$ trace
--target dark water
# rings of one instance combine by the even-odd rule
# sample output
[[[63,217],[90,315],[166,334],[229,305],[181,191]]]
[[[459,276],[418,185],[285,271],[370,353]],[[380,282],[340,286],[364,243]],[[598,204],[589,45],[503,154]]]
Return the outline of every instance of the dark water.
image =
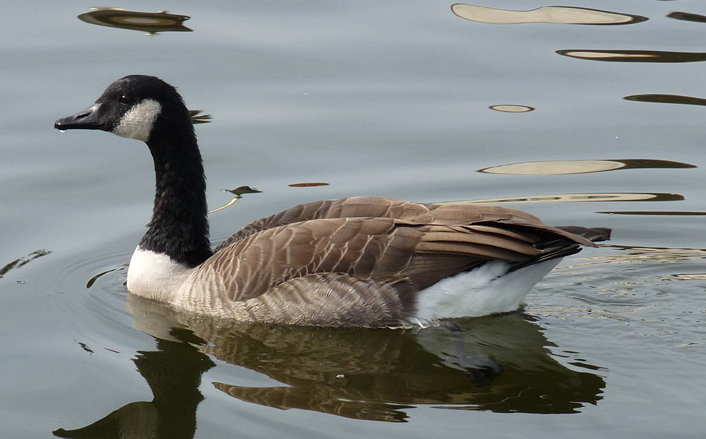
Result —
[[[706,364],[706,197],[703,62],[706,7],[695,2],[593,2],[567,5],[604,11],[545,9],[521,15],[429,2],[261,2],[254,4],[171,2],[168,11],[192,17],[183,23],[191,32],[165,29],[150,37],[142,31],[95,25],[75,17],[90,10],[82,1],[42,5],[18,4],[4,11],[0,153],[0,345],[3,355],[0,383],[0,437],[42,438],[93,425],[76,437],[292,437],[306,438],[411,437],[702,437],[706,396],[702,383]],[[483,201],[531,211],[549,223],[613,227],[613,241],[568,259],[530,293],[524,310],[508,315],[458,321],[460,331],[395,331],[300,329],[235,325],[180,315],[129,296],[124,286],[127,262],[150,216],[153,168],[143,144],[97,132],[60,133],[52,129],[53,120],[88,106],[112,80],[130,73],[154,74],[178,86],[190,107],[212,117],[197,128],[209,181],[208,202],[214,210],[233,199],[225,190],[248,184],[262,191],[211,215],[213,241],[221,241],[247,222],[296,204],[319,199],[366,194],[420,201]],[[517,11],[549,6],[510,1],[483,6]],[[166,6],[118,5],[151,13]],[[546,21],[542,23],[492,24],[488,21]],[[510,112],[501,104],[532,111]]]

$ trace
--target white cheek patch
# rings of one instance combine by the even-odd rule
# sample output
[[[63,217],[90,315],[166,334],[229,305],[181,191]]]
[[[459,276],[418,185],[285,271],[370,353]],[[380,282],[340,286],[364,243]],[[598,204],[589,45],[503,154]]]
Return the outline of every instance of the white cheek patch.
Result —
[[[123,115],[118,125],[113,129],[112,133],[122,137],[131,138],[144,141],[148,140],[155,121],[161,112],[161,106],[159,102],[151,99],[145,99],[135,105]]]

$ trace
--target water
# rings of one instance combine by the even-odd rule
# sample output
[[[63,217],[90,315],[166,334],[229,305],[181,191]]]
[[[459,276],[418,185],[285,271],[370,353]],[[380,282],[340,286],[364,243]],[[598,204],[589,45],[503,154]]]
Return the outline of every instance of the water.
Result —
[[[702,437],[703,431],[706,302],[705,169],[703,114],[703,24],[689,14],[706,15],[706,8],[694,2],[592,2],[570,5],[649,18],[629,25],[489,24],[465,20],[452,13],[450,2],[260,2],[253,4],[171,2],[169,12],[192,16],[183,24],[194,31],[154,34],[88,24],[75,16],[89,11],[82,2],[44,5],[40,10],[25,2],[5,11],[0,115],[3,121],[0,168],[0,345],[4,351],[0,377],[0,437],[52,438],[52,431],[77,429],[107,418],[98,428],[104,435],[119,428],[128,437],[337,437],[567,437]],[[240,327],[171,313],[129,297],[124,286],[125,266],[150,217],[153,168],[143,144],[97,132],[56,132],[52,121],[88,106],[112,80],[130,73],[154,74],[178,86],[190,108],[212,116],[212,122],[197,127],[209,181],[208,201],[213,210],[233,199],[221,190],[249,185],[260,190],[211,215],[212,239],[217,243],[248,222],[292,205],[318,199],[368,194],[420,201],[491,200],[535,213],[549,223],[613,227],[613,241],[569,258],[531,292],[521,313],[459,321],[461,331],[355,331]],[[527,175],[476,171],[511,164],[565,159],[586,172],[598,159],[620,169],[586,173]],[[668,53],[680,62],[626,62],[631,51]],[[546,5],[509,1],[484,6],[523,11]],[[492,105],[521,105],[535,109],[524,113],[493,112]],[[566,55],[617,52],[614,62]],[[153,12],[161,7],[127,2],[120,7]],[[329,183],[295,188],[297,183]]]

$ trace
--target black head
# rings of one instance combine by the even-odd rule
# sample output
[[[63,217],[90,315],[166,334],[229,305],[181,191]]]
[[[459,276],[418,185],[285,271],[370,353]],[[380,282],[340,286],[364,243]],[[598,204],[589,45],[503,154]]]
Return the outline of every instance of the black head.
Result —
[[[59,130],[80,129],[93,129],[111,132],[120,136],[138,139],[147,142],[158,119],[174,123],[191,124],[188,111],[181,97],[174,87],[156,77],[143,75],[130,75],[113,82],[96,101],[94,105],[83,111],[56,121],[54,127]]]

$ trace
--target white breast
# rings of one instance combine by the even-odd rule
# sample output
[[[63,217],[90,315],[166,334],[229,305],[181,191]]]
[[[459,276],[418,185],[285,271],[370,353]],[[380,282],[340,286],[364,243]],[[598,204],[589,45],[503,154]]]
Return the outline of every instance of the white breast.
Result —
[[[171,302],[177,293],[178,286],[182,284],[192,269],[172,260],[168,255],[142,249],[138,246],[132,256],[128,270],[127,285],[129,291],[140,296],[156,300]]]

